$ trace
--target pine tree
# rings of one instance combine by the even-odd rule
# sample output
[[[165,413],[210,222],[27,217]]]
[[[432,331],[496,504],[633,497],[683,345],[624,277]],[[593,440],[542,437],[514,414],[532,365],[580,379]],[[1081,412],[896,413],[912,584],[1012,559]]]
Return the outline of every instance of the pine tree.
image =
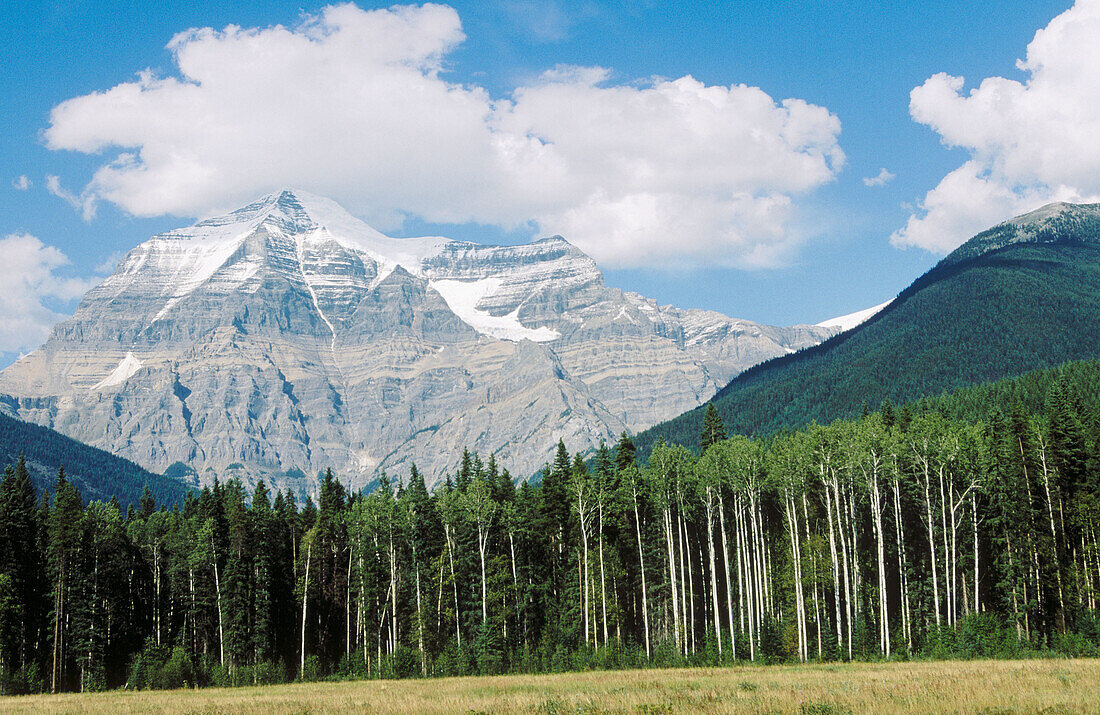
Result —
[[[726,439],[726,435],[724,425],[715,407],[713,402],[708,402],[704,417],[702,430],[700,438],[701,442],[701,446],[704,451],[712,445]]]
[[[39,634],[44,624],[48,604],[44,579],[44,565],[39,537],[42,530],[39,511],[36,507],[36,494],[24,459],[21,454],[15,469],[8,468],[0,487],[0,541],[4,546],[0,551],[0,577],[5,578],[8,588],[8,618],[0,627],[0,667],[6,667],[9,672],[26,668],[38,659]]]
[[[626,431],[623,431],[617,444],[615,450],[615,462],[616,470],[620,472],[636,464],[636,447]]]
[[[315,619],[318,625],[315,635],[317,653],[323,662],[335,662],[346,650],[344,621],[346,613],[347,583],[347,538],[344,514],[347,498],[346,491],[329,468],[321,481],[313,547],[313,572],[310,577],[317,587],[317,600],[314,606]],[[385,496],[388,510],[388,520],[392,521],[393,492],[388,479],[383,471],[377,493]]]
[[[224,575],[225,581],[225,627],[226,649],[230,671],[236,681],[236,673],[243,667],[255,663],[255,648],[252,631],[256,620],[254,595],[255,581],[254,569],[255,547],[248,513],[245,503],[245,492],[239,480],[232,480],[225,485],[224,491],[227,532]]]
[[[141,518],[148,519],[152,514],[156,507],[155,498],[149,486],[145,485],[139,501],[139,507],[138,512]]]
[[[46,525],[48,558],[53,582],[52,654],[49,679],[51,692],[57,692],[67,686],[68,667],[72,649],[68,625],[70,620],[68,612],[71,606],[71,591],[80,584],[81,575],[77,559],[81,541],[83,504],[78,490],[67,480],[63,466],[59,471],[54,488],[54,497]]]
[[[892,428],[895,424],[897,419],[893,405],[888,397],[883,400],[879,410],[882,416],[882,420],[885,427],[888,429]]]
[[[248,529],[252,536],[251,545],[254,556],[252,577],[253,581],[253,596],[250,646],[252,660],[256,665],[272,661],[276,651],[275,622],[277,613],[275,591],[278,574],[276,563],[279,546],[276,538],[275,515],[268,497],[268,490],[263,480],[259,480],[255,488],[248,516],[250,523]]]

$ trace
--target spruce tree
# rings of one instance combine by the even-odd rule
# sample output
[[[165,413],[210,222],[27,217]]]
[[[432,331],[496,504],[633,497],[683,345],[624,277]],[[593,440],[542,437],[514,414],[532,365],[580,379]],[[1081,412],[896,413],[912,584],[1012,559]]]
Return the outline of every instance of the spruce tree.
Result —
[[[275,622],[276,618],[274,590],[277,576],[276,565],[278,545],[275,539],[274,519],[275,515],[269,500],[269,493],[264,481],[260,479],[253,493],[251,508],[248,513],[251,541],[254,557],[254,573],[251,634],[251,648],[254,662],[258,665],[272,661],[275,652]]]
[[[617,472],[621,472],[630,467],[635,466],[636,462],[636,448],[628,433],[624,430],[621,435],[615,449],[615,467]]]
[[[0,488],[0,543],[5,545],[0,551],[0,574],[6,576],[9,590],[9,618],[5,627],[0,628],[0,647],[9,672],[19,669],[24,669],[38,658],[39,634],[43,626],[48,607],[47,585],[44,581],[44,565],[39,537],[41,532],[40,512],[36,507],[36,493],[24,459],[21,455],[14,470],[9,467]]]
[[[701,446],[704,451],[712,445],[726,439],[726,435],[724,425],[715,407],[713,402],[709,402],[705,411],[702,430],[700,438]]]
[[[52,628],[53,637],[49,680],[51,692],[56,692],[66,687],[72,646],[69,629],[72,590],[80,584],[82,576],[77,559],[81,543],[83,506],[81,497],[76,487],[69,482],[62,467],[55,482],[53,502],[46,525],[47,551],[54,590]]]

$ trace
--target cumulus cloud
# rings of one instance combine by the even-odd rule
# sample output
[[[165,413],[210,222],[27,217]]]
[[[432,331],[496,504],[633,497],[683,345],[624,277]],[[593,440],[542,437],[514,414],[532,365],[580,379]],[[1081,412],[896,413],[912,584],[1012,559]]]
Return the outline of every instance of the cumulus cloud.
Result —
[[[905,225],[890,238],[898,246],[918,246],[934,252],[947,252],[989,225],[1053,201],[1094,201],[1100,193],[1100,80],[1100,0],[1081,0],[1037,32],[1017,67],[1028,76],[1023,82],[992,76],[964,94],[965,78],[939,73],[911,92],[910,112],[913,119],[937,131],[946,146],[965,148],[971,157],[929,192]]]
[[[4,289],[0,293],[0,352],[22,352],[35,348],[45,340],[54,324],[65,317],[49,306],[70,301],[83,295],[96,281],[60,276],[58,270],[69,264],[68,258],[57,248],[43,244],[37,237],[27,234],[12,234],[0,239],[0,263],[5,269]]]
[[[21,191],[25,191],[32,187],[32,181],[25,175],[20,175],[11,182],[14,189]]]
[[[879,173],[872,177],[863,177],[862,182],[869,187],[881,187],[893,180],[897,176],[885,168],[881,168]]]
[[[465,39],[457,12],[447,6],[427,5],[364,11],[353,5],[328,6],[296,27],[197,29],[178,34],[168,45],[178,68],[177,77],[143,71],[135,81],[64,102],[53,109],[45,136],[49,148],[109,156],[78,197],[82,207],[107,200],[136,215],[206,215],[241,205],[263,193],[288,185],[327,195],[384,230],[396,230],[409,215],[440,224],[475,222],[511,228],[532,224],[541,234],[561,233],[606,265],[639,265],[665,258],[735,265],[771,265],[790,252],[800,239],[792,227],[799,197],[832,180],[845,160],[838,143],[840,121],[826,109],[795,98],[777,101],[755,86],[709,86],[689,76],[616,83],[610,70],[559,66],[505,97],[493,97],[482,87],[449,82],[444,71],[447,54]]]

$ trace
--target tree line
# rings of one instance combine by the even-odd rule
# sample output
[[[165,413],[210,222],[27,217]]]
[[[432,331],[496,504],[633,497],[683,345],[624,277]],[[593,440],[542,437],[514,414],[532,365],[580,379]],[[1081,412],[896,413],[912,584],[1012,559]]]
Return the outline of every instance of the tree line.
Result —
[[[86,500],[100,499],[106,501],[115,496],[124,507],[141,499],[144,485],[151,487],[163,503],[180,503],[191,487],[183,481],[170,476],[152,473],[125,459],[74,440],[46,427],[16,419],[0,412],[0,465],[14,464],[23,456],[33,485],[39,490],[51,489],[60,464],[65,466],[67,478],[77,486]]]
[[[85,503],[62,469],[52,490],[37,494],[22,461],[7,470],[0,487],[0,679],[5,693],[259,683],[328,677],[401,677],[662,665],[932,657],[1012,656],[1045,652],[1095,656],[1100,648],[1100,403],[1090,404],[1066,380],[1051,384],[1040,409],[1009,408],[984,420],[955,419],[946,408],[919,411],[887,404],[862,416],[759,439],[727,435],[715,410],[704,415],[701,454],[660,442],[641,465],[628,435],[584,458],[562,445],[535,483],[514,480],[494,458],[463,452],[456,469],[431,490],[415,467],[399,482],[384,477],[371,491],[349,492],[330,471],[319,479],[315,498],[219,481],[170,508],[157,505],[150,491],[124,511],[116,501]]]

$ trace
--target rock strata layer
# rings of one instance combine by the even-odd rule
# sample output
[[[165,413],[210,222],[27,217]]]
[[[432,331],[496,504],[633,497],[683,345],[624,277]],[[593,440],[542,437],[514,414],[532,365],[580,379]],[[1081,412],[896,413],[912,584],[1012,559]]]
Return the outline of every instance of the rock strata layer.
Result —
[[[583,449],[675,416],[703,402],[739,372],[758,362],[821,342],[836,330],[812,326],[770,327],[703,310],[682,310],[607,286],[593,260],[559,236],[519,246],[485,246],[440,238],[396,239],[385,237],[326,199],[288,190],[270,195],[235,212],[153,237],[129,252],[112,275],[86,295],[71,319],[57,325],[46,344],[0,373],[0,409],[134,461],[152,471],[191,475],[198,484],[233,477],[311,492],[317,472],[330,467],[355,488],[367,484],[383,470],[404,475],[414,460],[431,482],[442,478],[464,446],[496,457],[517,476],[531,476],[549,459],[560,437],[573,449]]]

